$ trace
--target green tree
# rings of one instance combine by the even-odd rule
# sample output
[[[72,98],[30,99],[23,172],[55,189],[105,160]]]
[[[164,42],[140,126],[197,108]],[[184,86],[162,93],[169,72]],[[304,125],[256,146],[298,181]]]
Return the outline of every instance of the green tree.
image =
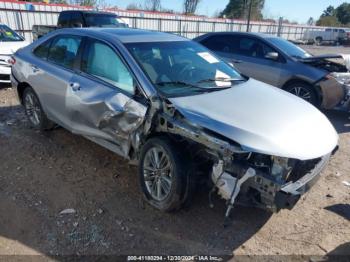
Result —
[[[323,16],[323,17],[321,16],[319,20],[316,23],[317,26],[325,26],[329,27],[336,26],[334,27],[339,26],[342,24],[338,21],[338,20],[336,16]]]
[[[330,5],[330,6],[327,7],[323,12],[321,16],[321,17],[334,16],[335,14],[335,9],[334,7]]]
[[[247,17],[250,1],[254,1],[252,3],[251,20],[260,20],[263,18],[262,11],[263,8],[265,3],[265,0],[230,0],[226,7],[221,14],[222,18],[224,16],[228,18],[230,18],[243,19]]]
[[[350,22],[350,4],[346,3],[343,3],[335,9],[335,15],[340,23],[344,25],[349,24]]]

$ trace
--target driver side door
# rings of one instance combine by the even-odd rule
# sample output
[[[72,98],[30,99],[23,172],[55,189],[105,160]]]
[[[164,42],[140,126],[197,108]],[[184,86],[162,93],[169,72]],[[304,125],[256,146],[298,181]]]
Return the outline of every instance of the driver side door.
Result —
[[[72,126],[73,132],[83,135],[100,144],[104,145],[108,142],[113,144],[113,149],[108,148],[126,157],[133,134],[143,123],[147,108],[146,105],[136,99],[135,92],[137,86],[135,77],[123,59],[115,48],[108,43],[91,38],[87,38],[80,56],[80,68],[72,79],[66,102]]]

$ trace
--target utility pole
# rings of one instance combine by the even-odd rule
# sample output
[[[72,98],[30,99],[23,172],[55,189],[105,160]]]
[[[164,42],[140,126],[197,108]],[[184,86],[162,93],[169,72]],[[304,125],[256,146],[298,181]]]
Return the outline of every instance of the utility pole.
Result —
[[[251,15],[253,0],[250,0],[249,5],[248,13],[247,22],[247,27],[246,32],[249,32],[250,30],[250,25]]]

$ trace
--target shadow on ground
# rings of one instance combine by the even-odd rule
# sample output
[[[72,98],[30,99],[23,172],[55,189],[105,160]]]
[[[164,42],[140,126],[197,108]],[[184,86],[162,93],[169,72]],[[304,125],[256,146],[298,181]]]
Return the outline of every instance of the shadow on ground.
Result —
[[[335,128],[339,134],[346,133],[350,132],[350,115],[348,112],[336,111],[333,110],[332,112],[331,110],[329,111],[324,112]]]
[[[341,216],[350,221],[350,204],[335,204],[337,205],[333,205],[325,207],[326,210],[333,212],[340,216]]]

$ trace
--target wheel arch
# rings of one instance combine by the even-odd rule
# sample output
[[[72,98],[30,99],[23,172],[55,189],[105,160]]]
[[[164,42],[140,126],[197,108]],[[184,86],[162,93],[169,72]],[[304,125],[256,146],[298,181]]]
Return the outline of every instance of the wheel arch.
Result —
[[[24,91],[27,87],[31,87],[31,85],[26,82],[22,82],[18,84],[17,87],[17,91],[18,97],[20,101],[21,104],[23,104],[23,97]]]
[[[317,104],[320,105],[321,105],[323,96],[322,95],[322,91],[319,86],[316,85],[311,83],[308,81],[307,80],[296,77],[293,77],[283,84],[282,88],[285,92],[286,90],[290,85],[300,83],[305,84],[311,87],[314,91],[317,97]]]

